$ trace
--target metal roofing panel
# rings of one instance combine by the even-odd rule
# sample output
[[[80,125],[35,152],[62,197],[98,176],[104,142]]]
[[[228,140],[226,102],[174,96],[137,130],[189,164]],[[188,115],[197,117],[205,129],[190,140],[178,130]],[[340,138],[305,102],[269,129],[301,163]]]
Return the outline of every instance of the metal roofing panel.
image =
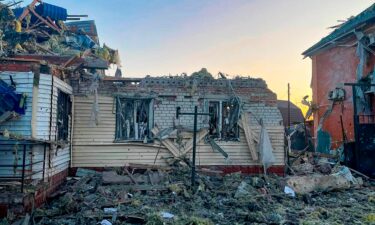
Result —
[[[373,21],[375,20],[375,3],[368,8],[356,16],[350,19],[342,25],[327,36],[323,38],[317,43],[302,53],[302,55],[307,56],[312,56],[317,50],[322,48],[329,44],[331,42],[348,34],[358,27],[366,22]]]
[[[94,20],[86,20],[84,21],[77,21],[65,23],[66,26],[70,29],[75,31],[82,30],[86,33],[91,36],[98,36],[97,29],[96,25]]]

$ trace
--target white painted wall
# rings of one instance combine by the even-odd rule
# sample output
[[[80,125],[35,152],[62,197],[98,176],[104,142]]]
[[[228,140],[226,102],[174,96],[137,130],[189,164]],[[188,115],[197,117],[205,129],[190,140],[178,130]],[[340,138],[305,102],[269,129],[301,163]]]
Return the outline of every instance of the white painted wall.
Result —
[[[39,84],[33,93],[34,81],[34,74],[31,72],[0,72],[0,78],[9,84],[11,83],[9,76],[10,74],[16,84],[16,92],[27,94],[26,107],[27,105],[26,114],[17,119],[9,121],[0,125],[0,130],[6,129],[13,134],[16,134],[28,138],[32,137],[41,140],[52,141],[56,141],[56,127],[57,101],[58,89],[68,94],[72,94],[72,88],[66,83],[59,79],[48,74],[40,74]],[[70,164],[70,145],[69,143],[63,148],[47,147],[46,155],[45,174],[46,179],[68,168]],[[22,165],[22,150],[21,146],[0,146],[0,165],[11,164],[17,163]],[[44,146],[33,146],[33,155],[27,155],[26,162],[37,162],[43,160],[44,156]],[[0,175],[18,176],[22,173],[20,169],[15,170],[7,168],[0,168]],[[44,164],[40,163],[26,168],[31,174],[42,169]],[[32,179],[42,179],[42,173],[34,174]],[[4,150],[12,150],[12,152],[7,152]],[[34,96],[37,96],[37,100],[35,100]],[[33,100],[35,108],[33,109]]]

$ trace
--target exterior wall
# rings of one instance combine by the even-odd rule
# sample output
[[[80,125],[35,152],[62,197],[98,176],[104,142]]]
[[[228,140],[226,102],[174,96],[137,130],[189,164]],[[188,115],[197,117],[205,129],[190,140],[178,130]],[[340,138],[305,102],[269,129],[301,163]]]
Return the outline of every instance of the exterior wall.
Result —
[[[23,115],[19,118],[14,120],[10,120],[0,125],[0,130],[8,130],[10,133],[15,134],[20,136],[31,137],[32,130],[31,127],[32,110],[33,94],[33,90],[34,74],[30,72],[0,72],[0,78],[7,83],[11,85],[10,76],[11,74],[13,81],[17,84],[16,88],[16,92],[21,93],[25,93],[27,94],[25,115]],[[22,165],[22,153],[23,147],[19,146],[8,146],[0,145],[0,165]],[[0,175],[5,176],[21,176],[21,167],[15,170],[12,168],[0,168]],[[28,165],[32,160],[29,154],[25,161]],[[27,149],[28,152],[31,149]]]
[[[102,95],[99,98],[100,121],[98,126],[90,126],[90,118],[92,106],[94,99],[92,96],[74,96],[74,109],[73,150],[72,149],[73,158],[72,167],[110,167],[123,166],[127,163],[152,164],[165,165],[165,158],[172,157],[168,150],[157,142],[153,144],[147,144],[131,142],[127,143],[114,143],[115,136],[116,114],[116,110],[114,104],[114,97]],[[197,165],[203,166],[212,165],[259,165],[260,163],[252,160],[243,131],[240,128],[240,141],[219,141],[217,142],[229,156],[227,160],[219,153],[212,150],[211,146],[201,141],[197,147]],[[259,135],[260,129],[257,120],[263,119],[270,136],[277,162],[276,165],[284,165],[284,129],[280,122],[282,121],[281,115],[275,104],[271,105],[265,102],[261,103],[245,103],[244,110],[251,113],[250,120],[251,126]],[[185,101],[185,91],[178,94],[174,92],[161,92],[154,102],[154,120],[157,125],[162,128],[173,127],[173,123],[184,124],[191,126],[193,120],[188,116],[180,117],[180,120],[174,121],[177,106],[182,106],[181,111],[192,111],[196,103],[199,107],[199,112],[204,110],[204,100],[198,100],[203,98],[194,97]],[[214,97],[206,95],[205,101]],[[176,98],[166,97],[167,94],[176,96]],[[201,120],[203,122],[205,118],[202,115]],[[206,126],[205,123],[200,126]]]
[[[69,94],[73,93],[70,86],[59,79],[47,74],[34,75],[32,72],[1,72],[0,76],[5,82],[10,83],[9,75],[12,75],[13,79],[16,84],[16,91],[20,93],[26,93],[28,97],[26,101],[26,114],[17,119],[11,120],[0,125],[0,130],[7,129],[10,133],[19,135],[20,137],[31,138],[47,141],[55,141],[57,106],[57,88]],[[57,148],[52,145],[48,145],[46,157],[45,177],[52,176],[68,168],[70,160],[70,144],[62,148]],[[18,165],[22,164],[22,160],[21,147],[11,146],[8,147],[0,146],[0,161],[0,165],[13,164],[15,160],[14,152],[18,152],[18,156],[17,161]],[[42,161],[44,157],[44,145],[32,146],[32,154],[27,154],[26,163]],[[0,169],[0,175],[19,176],[21,171],[5,168]],[[36,164],[25,169],[30,173],[42,170],[44,164]],[[37,173],[31,178],[36,179],[42,179],[42,173]],[[12,150],[13,152],[6,152],[1,150]]]
[[[10,132],[22,136],[31,137],[32,130],[31,127],[32,110],[33,96],[33,90],[34,74],[31,72],[18,72],[20,73],[12,72],[0,72],[0,78],[9,84],[11,83],[9,75],[11,75],[13,79],[16,84],[16,92],[21,93],[27,93],[26,106],[27,106],[26,110],[25,115],[22,115],[19,119],[15,120],[11,120],[1,124],[0,126],[0,130],[6,129]]]
[[[339,84],[348,83],[353,83],[357,82],[356,77],[356,72],[359,61],[358,57],[356,55],[356,47],[334,47],[312,57],[312,85],[313,102],[319,106],[319,110],[314,114],[314,130],[316,131],[321,118],[331,103],[328,99],[328,93],[336,88]],[[322,129],[330,133],[332,142],[332,148],[338,148],[343,142],[340,120],[340,115],[342,114],[346,133],[349,140],[354,140],[353,108],[352,95],[352,91],[350,86],[345,86],[344,88],[346,92],[346,99],[344,102],[343,108],[339,105],[334,106],[333,111],[326,119]],[[372,71],[374,68],[374,57],[371,53],[364,70],[365,75]]]
[[[47,111],[51,112],[51,114],[38,112],[38,134],[43,136],[45,140],[56,141],[56,136],[57,134],[56,129],[57,107],[58,89],[68,94],[72,94],[72,88],[68,84],[57,78],[50,75],[41,75],[41,81],[51,82],[45,88],[45,96],[41,95],[44,90],[41,93],[41,85],[43,85],[43,82],[39,84],[39,103],[38,108],[42,111]],[[70,143],[69,143],[61,147],[52,145],[47,151],[46,172],[46,176],[51,177],[56,174],[69,168],[70,164]],[[44,155],[44,150],[42,146],[39,146],[34,149],[34,161],[42,160]],[[49,122],[41,122],[42,118],[39,117],[44,117],[43,119]],[[33,178],[41,178],[40,175]],[[37,169],[42,169],[40,168],[34,168]],[[70,137],[67,139],[70,140]]]

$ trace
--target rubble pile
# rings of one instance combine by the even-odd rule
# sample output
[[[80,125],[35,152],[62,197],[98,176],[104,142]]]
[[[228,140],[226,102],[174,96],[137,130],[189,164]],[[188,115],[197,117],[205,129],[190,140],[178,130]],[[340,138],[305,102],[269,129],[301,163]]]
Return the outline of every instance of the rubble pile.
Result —
[[[49,15],[48,11],[38,14],[38,9],[43,7],[43,4],[54,10],[67,10],[47,3],[41,2],[36,7],[34,2],[23,8],[12,8],[6,3],[0,2],[0,57],[12,57],[16,55],[42,55],[65,56],[78,56],[89,55],[90,57],[97,58],[104,60],[111,64],[115,64],[120,65],[120,61],[118,51],[110,48],[106,45],[100,46],[98,39],[90,36],[83,30],[73,30],[65,25],[65,21],[58,20],[62,18],[51,18],[53,14]]]
[[[375,206],[375,193],[373,184],[366,182],[359,188],[346,190],[297,194],[285,184],[285,178],[270,175],[264,176],[245,176],[239,173],[222,176],[206,170],[200,171],[195,188],[190,188],[190,171],[185,167],[171,170],[129,169],[126,168],[100,172],[79,169],[76,177],[70,177],[57,194],[42,208],[34,210],[30,216],[31,222],[26,224],[39,224],[43,225],[62,224],[72,225],[77,224],[145,224],[149,225],[180,224],[199,225],[230,224],[369,224],[373,222]],[[12,224],[5,221],[1,224]]]

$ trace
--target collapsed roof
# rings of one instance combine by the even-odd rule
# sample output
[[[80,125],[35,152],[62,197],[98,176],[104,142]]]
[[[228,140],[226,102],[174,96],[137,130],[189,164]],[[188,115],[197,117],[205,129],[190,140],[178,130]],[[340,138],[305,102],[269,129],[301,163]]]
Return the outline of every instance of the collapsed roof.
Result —
[[[364,28],[375,21],[375,3],[368,8],[356,16],[349,18],[346,22],[334,27],[338,27],[334,31],[325,37],[308,49],[301,54],[307,57],[312,56],[318,53],[319,51],[334,45],[338,43],[336,42],[351,35],[355,35],[355,32],[361,29],[363,30]]]
[[[120,66],[119,54],[117,50],[112,49],[106,45],[100,45],[95,24],[93,20],[85,21],[76,21],[69,23],[64,22],[68,20],[80,20],[81,17],[86,17],[86,15],[69,15],[67,9],[54,5],[43,2],[40,0],[33,0],[33,2],[27,6],[22,8],[11,8],[12,4],[8,4],[0,3],[0,34],[1,40],[0,57],[13,58],[17,56],[18,59],[20,55],[37,56],[55,56],[79,58],[86,58],[89,64],[93,62],[100,65],[98,69],[107,69],[109,64],[116,64]]]

